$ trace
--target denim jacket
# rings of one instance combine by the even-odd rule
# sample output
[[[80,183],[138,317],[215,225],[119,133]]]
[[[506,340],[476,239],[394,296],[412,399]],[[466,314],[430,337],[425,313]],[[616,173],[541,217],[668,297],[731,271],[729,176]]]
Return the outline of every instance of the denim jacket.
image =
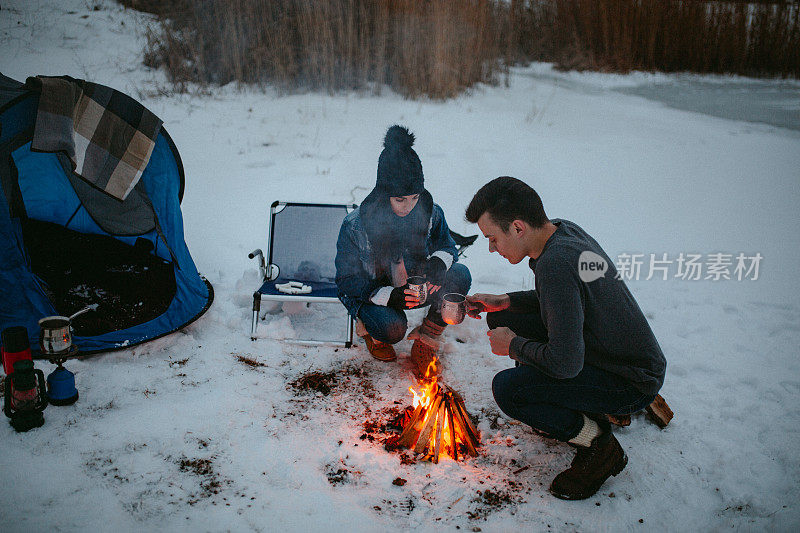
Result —
[[[375,262],[373,258],[367,232],[363,225],[359,207],[344,218],[337,241],[337,253],[335,261],[338,296],[351,315],[356,317],[361,306],[367,303],[375,290],[390,283],[385,279],[376,279]],[[426,242],[426,253],[428,257],[439,251],[452,255],[453,262],[457,262],[457,252],[455,243],[451,236],[441,207],[434,202]],[[411,271],[422,266],[407,263],[406,268]]]

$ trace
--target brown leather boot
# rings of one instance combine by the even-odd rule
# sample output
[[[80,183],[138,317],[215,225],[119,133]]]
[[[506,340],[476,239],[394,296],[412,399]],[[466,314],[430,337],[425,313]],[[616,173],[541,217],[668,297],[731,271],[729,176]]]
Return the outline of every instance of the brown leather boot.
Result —
[[[426,317],[417,332],[411,350],[410,357],[415,366],[415,376],[419,379],[424,378],[428,372],[430,364],[435,358],[439,343],[438,338],[444,329],[444,326],[439,326]],[[430,372],[436,375],[441,374],[441,365],[438,364],[430,368]]]
[[[593,496],[610,476],[616,476],[624,469],[627,463],[627,456],[610,429],[606,430],[594,439],[590,447],[577,446],[577,451],[570,468],[557,475],[552,481],[549,491],[557,498],[568,500],[581,500]]]
[[[430,364],[434,359],[436,355],[436,350],[420,339],[417,339],[413,342],[410,354],[411,359],[415,366],[414,375],[419,379],[423,379],[428,373],[430,377],[440,374],[440,368],[438,364],[430,368],[430,373],[428,371]]]
[[[368,349],[372,357],[380,361],[387,362],[395,361],[397,358],[395,350],[391,344],[385,343],[372,338],[368,333],[363,338]]]
[[[617,426],[624,427],[631,425],[631,415],[617,415],[607,414],[606,417],[609,422]]]

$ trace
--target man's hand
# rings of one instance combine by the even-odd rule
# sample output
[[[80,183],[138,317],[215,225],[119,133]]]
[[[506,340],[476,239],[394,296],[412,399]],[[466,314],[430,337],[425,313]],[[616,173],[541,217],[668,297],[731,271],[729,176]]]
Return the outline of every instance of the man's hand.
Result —
[[[480,319],[480,313],[485,312],[494,312],[503,310],[508,308],[510,304],[510,299],[508,294],[496,295],[479,293],[477,294],[466,296],[467,306],[467,314],[473,318]]]
[[[488,331],[487,334],[490,338],[490,342],[492,353],[502,356],[506,356],[509,355],[510,347],[511,342],[516,335],[512,330],[507,327],[500,327]]]

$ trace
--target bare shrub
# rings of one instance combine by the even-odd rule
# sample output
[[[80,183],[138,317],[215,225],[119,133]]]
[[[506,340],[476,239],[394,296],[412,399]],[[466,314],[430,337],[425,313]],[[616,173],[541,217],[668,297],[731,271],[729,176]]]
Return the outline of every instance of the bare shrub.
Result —
[[[614,71],[645,70],[732,73],[760,76],[800,77],[800,2],[759,2],[684,0],[268,0],[121,0],[125,5],[157,13],[161,24],[148,35],[145,64],[164,68],[179,91],[189,82],[221,84],[235,82],[273,85],[286,90],[370,90],[378,93],[384,84],[409,97],[450,98],[477,83],[496,83],[510,65],[537,60],[552,61],[562,68]]]
[[[552,0],[545,11],[545,22],[539,21],[539,25],[552,31],[551,40],[557,45],[553,58],[564,68],[578,67],[625,72],[629,70],[689,71],[705,73],[734,73],[758,76],[799,76],[800,72],[800,5],[796,2],[751,2],[687,0]]]
[[[330,91],[371,89],[377,91],[385,84],[405,95],[439,98],[450,97],[477,82],[493,83],[504,68],[501,58],[497,5],[490,0],[373,0],[186,0],[184,5],[175,6],[149,40],[146,56],[149,65],[165,67],[173,82],[182,84],[188,81],[225,84],[234,80],[249,83],[269,83],[285,89],[322,89]]]

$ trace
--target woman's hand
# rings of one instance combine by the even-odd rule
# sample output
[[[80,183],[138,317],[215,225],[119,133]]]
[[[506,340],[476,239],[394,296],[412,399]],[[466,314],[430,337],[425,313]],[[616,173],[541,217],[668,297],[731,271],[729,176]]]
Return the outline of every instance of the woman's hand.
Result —
[[[490,294],[478,293],[466,297],[467,307],[467,314],[473,318],[480,319],[480,313],[485,312],[495,312],[507,309],[510,305],[510,299],[508,294],[496,295]]]
[[[420,302],[415,291],[409,288],[407,284],[403,286],[394,288],[391,293],[387,305],[388,307],[392,307],[396,309],[409,309],[418,306]]]

